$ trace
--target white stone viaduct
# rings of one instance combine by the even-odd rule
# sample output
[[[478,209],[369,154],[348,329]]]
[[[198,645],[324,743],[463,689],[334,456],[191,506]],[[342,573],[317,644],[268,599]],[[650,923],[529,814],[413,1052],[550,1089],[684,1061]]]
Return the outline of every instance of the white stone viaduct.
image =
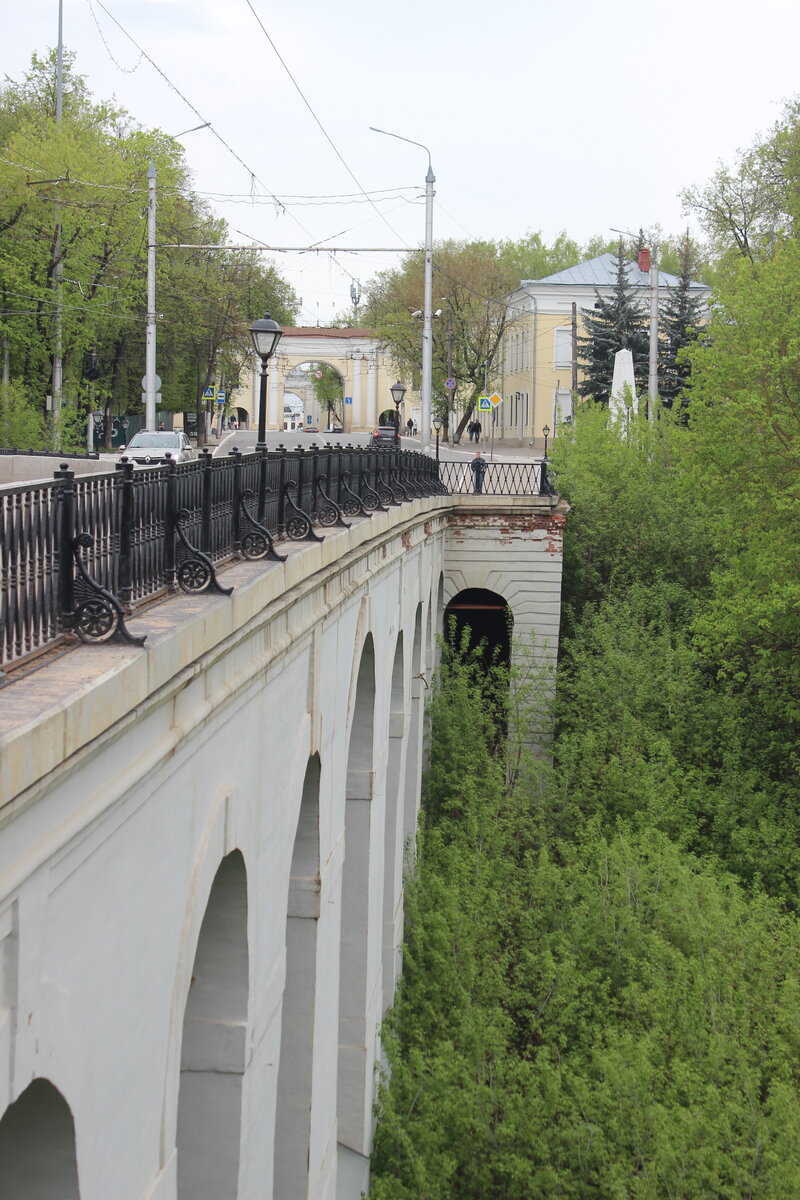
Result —
[[[502,595],[513,611],[515,639],[535,632],[542,657],[553,658],[558,636],[563,508],[549,498],[445,497],[412,502],[328,535],[322,544],[292,544],[285,564],[233,563],[221,575],[232,596],[174,596],[131,617],[130,631],[148,636],[144,647],[78,646],[8,683],[0,698],[0,1197],[19,1200],[357,1200],[368,1183],[380,1022],[396,987],[402,931],[402,856],[416,824],[424,746],[424,702],[446,603],[463,588],[486,587]]]

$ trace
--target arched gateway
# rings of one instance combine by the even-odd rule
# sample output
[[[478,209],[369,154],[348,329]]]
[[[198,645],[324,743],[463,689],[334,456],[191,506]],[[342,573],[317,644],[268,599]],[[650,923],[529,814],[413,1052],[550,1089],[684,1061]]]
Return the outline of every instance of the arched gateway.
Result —
[[[269,364],[267,429],[283,429],[284,392],[295,390],[287,381],[287,376],[304,363],[317,362],[330,366],[341,375],[344,385],[343,424],[345,433],[372,430],[378,423],[379,414],[392,406],[389,388],[397,377],[397,369],[375,331],[363,328],[285,327],[277,352]],[[231,398],[236,407],[247,412],[250,427],[255,428],[257,424],[260,378],[260,366],[254,360],[249,369],[243,372],[241,385]],[[404,420],[413,415],[411,394],[409,391],[400,413]],[[322,414],[314,411],[312,424],[324,428]]]

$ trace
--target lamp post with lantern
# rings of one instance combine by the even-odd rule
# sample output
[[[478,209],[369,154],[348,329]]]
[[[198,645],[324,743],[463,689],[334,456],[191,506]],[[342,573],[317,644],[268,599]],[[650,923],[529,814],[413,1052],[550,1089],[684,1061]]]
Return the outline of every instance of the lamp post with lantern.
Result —
[[[436,414],[433,418],[432,422],[435,432],[435,459],[438,472],[439,456],[439,435],[443,423],[441,415]]]
[[[395,405],[396,415],[395,423],[396,439],[399,445],[400,433],[400,406],[403,401],[406,389],[404,384],[398,380],[390,389],[390,394]]]
[[[262,454],[259,475],[258,512],[258,520],[262,521],[265,515],[267,451],[266,440],[267,376],[269,359],[273,356],[282,335],[282,329],[266,312],[263,318],[256,320],[250,328],[251,339],[256,353],[259,357],[261,362],[258,425],[258,435],[256,449]]]
[[[547,458],[547,449],[548,439],[551,431],[549,425],[544,425],[542,431],[544,438],[544,455],[545,461]]]

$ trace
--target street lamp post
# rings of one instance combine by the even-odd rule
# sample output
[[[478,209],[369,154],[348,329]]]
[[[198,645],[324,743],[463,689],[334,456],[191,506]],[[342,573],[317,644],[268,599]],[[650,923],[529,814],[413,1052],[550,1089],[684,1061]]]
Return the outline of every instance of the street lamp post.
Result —
[[[433,205],[435,177],[432,170],[431,155],[427,146],[392,132],[370,127],[372,131],[393,137],[423,149],[428,155],[428,170],[426,175],[425,206],[424,279],[422,367],[420,400],[421,404],[421,431],[422,451],[426,453],[430,451],[430,440],[432,397],[432,263],[433,241]]]
[[[435,458],[438,471],[439,457],[439,435],[442,424],[442,418],[438,414],[433,417],[433,425],[435,432]]]
[[[549,426],[545,425],[542,430],[544,438],[544,455],[545,461],[547,458],[547,449],[548,439],[551,431]]]
[[[250,328],[251,339],[255,350],[261,361],[257,450],[261,452],[261,460],[259,476],[258,521],[263,520],[265,512],[266,484],[266,422],[268,361],[273,355],[282,336],[282,329],[270,316],[268,312],[264,317],[255,321]]]
[[[406,389],[404,384],[398,380],[390,389],[390,393],[395,404],[396,414],[395,426],[396,430],[396,439],[399,444],[400,436],[400,417],[399,410],[404,398]]]

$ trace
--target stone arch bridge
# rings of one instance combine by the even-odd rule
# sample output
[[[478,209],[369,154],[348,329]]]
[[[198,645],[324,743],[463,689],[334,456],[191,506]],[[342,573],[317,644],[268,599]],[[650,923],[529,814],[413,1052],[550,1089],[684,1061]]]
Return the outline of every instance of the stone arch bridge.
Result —
[[[232,595],[180,595],[144,609],[128,621],[132,633],[148,635],[145,646],[78,646],[5,685],[0,700],[0,1192],[7,1200],[357,1200],[367,1185],[379,1026],[397,982],[403,921],[403,856],[418,814],[426,694],[445,606],[460,590],[485,587],[503,597],[513,611],[515,640],[534,633],[542,660],[552,663],[558,637],[563,509],[555,497],[459,496],[420,498],[331,533],[322,543],[292,545],[285,563],[236,562],[220,574]]]

